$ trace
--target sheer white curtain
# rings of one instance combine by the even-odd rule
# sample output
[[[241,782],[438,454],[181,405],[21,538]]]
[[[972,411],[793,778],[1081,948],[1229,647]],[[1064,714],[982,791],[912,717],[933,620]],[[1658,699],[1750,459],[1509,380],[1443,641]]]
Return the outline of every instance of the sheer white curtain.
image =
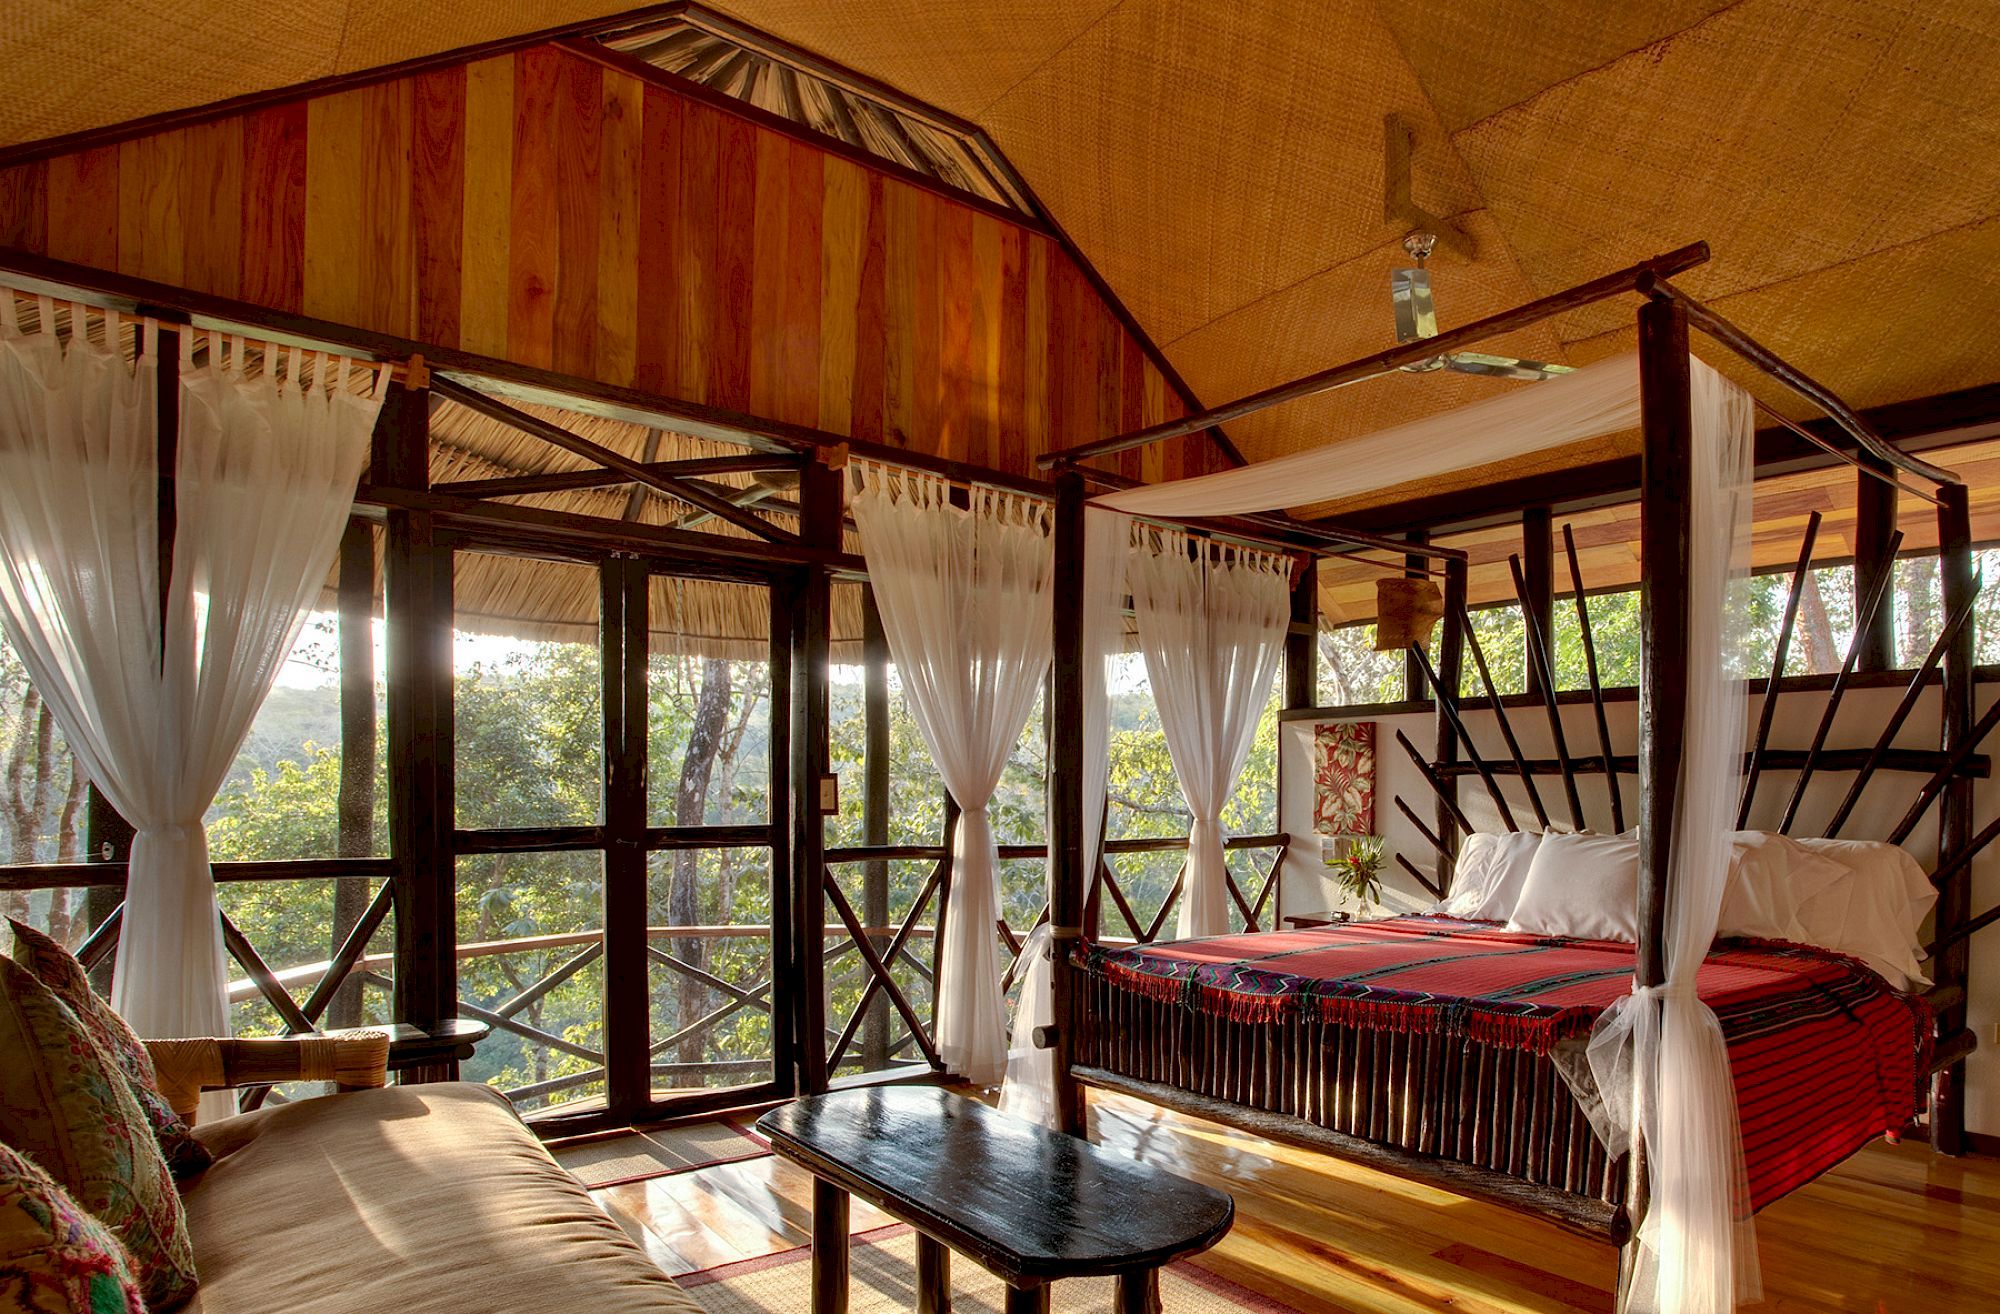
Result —
[[[995,1084],[1005,1075],[1007,1047],[996,930],[999,913],[998,855],[987,807],[1048,670],[1051,645],[1051,507],[1047,501],[975,486],[965,510],[951,505],[949,484],[928,475],[856,461],[851,505],[888,645],[914,719],[961,814],[953,849],[951,896],[939,971],[935,1038],[946,1067],[976,1084]]]
[[[1193,817],[1178,925],[1178,938],[1220,935],[1229,932],[1226,858],[1220,816],[1252,746],[1260,715],[1270,698],[1289,621],[1289,558],[1142,525],[1137,527],[1128,575],[1141,649],[1180,788]]]
[[[138,365],[125,367],[113,342],[74,333],[60,342],[46,309],[35,332],[8,335],[0,383],[0,620],[90,777],[136,829],[111,1001],[141,1035],[227,1035],[224,953],[202,819],[325,577],[351,505],[388,374],[337,357],[253,344],[200,332],[184,330],[173,568],[162,627],[158,573],[154,336],[148,327]],[[75,307],[72,326],[91,317]]]
[[[1108,664],[1123,648],[1129,516],[1092,506],[1085,513],[1082,613],[1084,704],[1081,795],[1086,892],[1101,856],[1108,782],[1109,703],[1107,693]],[[1021,953],[1027,967],[1014,1011],[1005,1081],[999,1106],[1005,1111],[1053,1127],[1057,1126],[1052,1052],[1033,1045],[1033,1028],[1053,1023],[1049,926],[1043,925],[1030,936]],[[1054,861],[1049,866],[1050,899],[1054,900]]]
[[[1692,361],[1693,440],[1686,739],[1677,793],[1666,909],[1666,985],[1635,991],[1601,1018],[1588,1044],[1588,1063],[1604,1099],[1617,1151],[1643,1136],[1651,1175],[1650,1201],[1628,1290],[1631,1314],[1721,1314],[1759,1296],[1760,1283],[1732,1078],[1721,1025],[1696,992],[1696,974],[1714,938],[1728,875],[1735,801],[1740,797],[1746,705],[1734,656],[1748,610],[1734,590],[1749,570],[1753,412],[1749,396],[1699,361]]]

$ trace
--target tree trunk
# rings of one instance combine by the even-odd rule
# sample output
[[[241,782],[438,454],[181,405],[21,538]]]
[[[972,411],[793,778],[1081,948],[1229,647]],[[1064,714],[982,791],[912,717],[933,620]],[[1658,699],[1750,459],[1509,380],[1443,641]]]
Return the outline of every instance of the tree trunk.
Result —
[[[1930,650],[1943,626],[1938,559],[1934,556],[1912,558],[1910,571],[1903,581],[1891,584],[1891,596],[1899,602],[1898,617],[1902,621],[1898,665],[1907,668],[1918,666]]]
[[[1815,674],[1836,672],[1845,657],[1837,648],[1826,606],[1818,585],[1817,572],[1808,570],[1801,591],[1801,603],[1799,615],[1799,633],[1808,672]]]
[[[53,723],[47,708],[31,685],[26,691],[22,704],[21,719],[7,757],[5,773],[5,804],[9,826],[8,863],[19,865],[34,863],[41,831],[48,808],[53,760]],[[0,897],[0,913],[24,921],[29,921],[29,894],[25,891],[8,891]]]
[[[70,759],[70,779],[58,821],[58,863],[73,863],[81,861],[81,836],[79,822],[88,790],[88,779],[74,755]],[[47,932],[61,943],[72,948],[82,937],[77,935],[70,890],[65,889],[52,890]]]
[[[676,792],[675,823],[682,826],[700,825],[705,816],[711,774],[723,739],[732,695],[733,666],[728,660],[711,658],[703,661],[701,683]],[[699,850],[680,850],[674,854],[668,913],[671,926],[699,925]],[[679,977],[677,1027],[686,1027],[702,1014],[706,986],[684,975]],[[705,940],[692,937],[674,941],[673,954],[684,962],[706,969],[708,954]],[[705,1039],[695,1035],[680,1042],[679,1061],[700,1063]]]

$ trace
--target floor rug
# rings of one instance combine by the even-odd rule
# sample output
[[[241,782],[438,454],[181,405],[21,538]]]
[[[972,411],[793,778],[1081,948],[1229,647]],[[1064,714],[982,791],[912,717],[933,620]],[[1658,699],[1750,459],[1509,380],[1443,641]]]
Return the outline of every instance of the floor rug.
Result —
[[[632,1133],[560,1147],[552,1151],[558,1163],[588,1187],[594,1189],[634,1182],[716,1164],[758,1157],[769,1153],[768,1144],[726,1121],[714,1121],[644,1133]]]
[[[676,1280],[707,1314],[798,1314],[811,1308],[809,1246],[679,1276]],[[899,1225],[853,1236],[850,1251],[850,1314],[905,1314],[915,1308],[915,1233]],[[1169,1266],[1161,1275],[1162,1305],[1167,1314],[1297,1314],[1291,1306],[1256,1293],[1185,1261]],[[966,1258],[951,1256],[953,1314],[1002,1314],[1005,1284]],[[1114,1280],[1079,1278],[1055,1282],[1052,1288],[1052,1314],[1112,1314]]]

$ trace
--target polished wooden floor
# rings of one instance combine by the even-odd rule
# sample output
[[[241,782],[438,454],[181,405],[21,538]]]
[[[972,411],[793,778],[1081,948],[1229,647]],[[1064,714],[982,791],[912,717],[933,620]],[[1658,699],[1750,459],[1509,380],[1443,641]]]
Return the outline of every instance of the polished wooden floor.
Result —
[[[1101,1142],[1233,1192],[1239,1217],[1231,1234],[1201,1262],[1216,1272],[1311,1314],[1432,1310],[1465,1313],[1610,1311],[1615,1259],[1609,1248],[1505,1211],[1116,1096],[1093,1096],[1092,1135]],[[1876,1144],[1819,1181],[1766,1210],[1757,1221],[1766,1295],[1756,1311],[1867,1311],[1942,1314],[2000,1309],[2000,1159],[1938,1160],[1921,1146]],[[811,1183],[801,1171],[769,1157],[599,1190],[594,1194],[670,1274],[687,1272],[806,1244]],[[857,1203],[851,1224],[858,1232],[889,1221]]]

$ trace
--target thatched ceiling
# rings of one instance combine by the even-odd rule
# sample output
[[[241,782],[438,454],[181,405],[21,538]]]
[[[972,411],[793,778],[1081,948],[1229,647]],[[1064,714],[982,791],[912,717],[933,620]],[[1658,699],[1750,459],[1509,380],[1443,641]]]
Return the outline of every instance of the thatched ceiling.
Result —
[[[1192,6],[1182,0],[721,0],[727,13],[981,124],[1205,401],[1220,400],[1387,344],[1386,277],[1406,223],[1383,217],[1383,117],[1398,114],[1415,129],[1414,200],[1464,229],[1476,255],[1436,261],[1441,317],[1455,324],[1698,237],[1713,244],[1715,260],[1681,281],[1861,406],[2000,379],[2000,117],[1991,70],[2000,66],[2000,6],[1912,0],[1662,0],[1633,6],[1580,0],[1262,0]],[[536,5],[310,0],[278,9],[201,1],[162,9],[18,0],[0,42],[10,67],[30,71],[0,109],[0,139],[21,140],[419,54],[625,7],[582,0]],[[1365,384],[1239,422],[1231,432],[1252,460],[1334,440],[1492,393],[1496,382],[1432,374]],[[1517,336],[1517,352],[1582,363],[1627,345],[1629,318],[1609,305]]]

